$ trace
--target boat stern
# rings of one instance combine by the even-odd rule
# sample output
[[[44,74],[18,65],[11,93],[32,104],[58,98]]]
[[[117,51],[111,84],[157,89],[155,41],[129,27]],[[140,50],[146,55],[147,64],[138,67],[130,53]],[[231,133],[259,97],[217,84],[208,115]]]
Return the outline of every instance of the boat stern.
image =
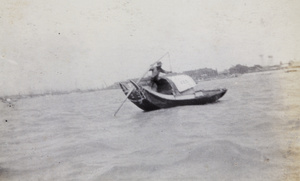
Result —
[[[126,96],[128,95],[128,99],[138,107],[143,110],[146,111],[150,111],[160,109],[160,108],[156,106],[147,100],[142,90],[143,89],[137,89],[135,84],[134,84],[131,82],[133,85],[133,87],[128,84],[130,83],[119,83],[120,86],[122,90]],[[129,96],[128,94],[129,92],[130,94]]]

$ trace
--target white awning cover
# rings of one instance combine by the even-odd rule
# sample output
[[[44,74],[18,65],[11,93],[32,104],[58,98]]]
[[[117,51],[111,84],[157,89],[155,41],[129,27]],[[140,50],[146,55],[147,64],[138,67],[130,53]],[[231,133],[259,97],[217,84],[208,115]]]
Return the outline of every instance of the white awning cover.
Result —
[[[167,78],[171,80],[175,85],[180,93],[181,92],[182,92],[187,90],[195,86],[196,85],[195,81],[189,76],[187,75],[176,75],[172,76],[168,76]]]

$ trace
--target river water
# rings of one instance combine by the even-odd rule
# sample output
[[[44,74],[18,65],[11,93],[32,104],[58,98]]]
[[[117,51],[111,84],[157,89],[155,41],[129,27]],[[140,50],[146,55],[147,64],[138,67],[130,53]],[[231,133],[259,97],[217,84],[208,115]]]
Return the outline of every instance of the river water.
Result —
[[[273,71],[260,73],[247,74],[234,78],[199,82],[204,89],[208,89],[225,87],[229,91],[217,103],[198,106],[185,106],[149,112],[144,112],[128,101],[115,118],[113,114],[125,97],[121,90],[112,90],[84,93],[77,93],[21,99],[14,102],[10,105],[0,102],[0,180],[171,180],[263,180],[300,180],[300,72]]]

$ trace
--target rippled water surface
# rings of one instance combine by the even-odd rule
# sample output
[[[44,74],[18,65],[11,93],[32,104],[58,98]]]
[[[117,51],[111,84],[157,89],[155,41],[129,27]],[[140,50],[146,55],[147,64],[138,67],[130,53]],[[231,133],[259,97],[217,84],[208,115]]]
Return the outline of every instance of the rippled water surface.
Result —
[[[113,114],[125,97],[121,90],[113,90],[85,93],[75,93],[67,95],[47,96],[16,100],[10,107],[5,103],[0,102],[0,180],[300,180],[300,72],[286,73],[282,71],[275,71],[252,74],[246,74],[236,78],[208,81],[199,83],[206,89],[225,87],[229,90],[224,97],[217,103],[198,106],[187,106],[148,112],[144,112],[128,101],[115,118]]]

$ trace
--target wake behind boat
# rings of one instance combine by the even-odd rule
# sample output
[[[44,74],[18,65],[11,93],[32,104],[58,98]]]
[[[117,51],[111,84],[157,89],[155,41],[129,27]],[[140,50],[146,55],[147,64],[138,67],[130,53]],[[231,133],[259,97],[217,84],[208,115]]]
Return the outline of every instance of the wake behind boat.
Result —
[[[143,83],[137,84],[133,81],[120,83],[120,86],[125,94],[127,95],[129,100],[144,111],[150,111],[159,109],[164,108],[168,108],[177,106],[192,105],[201,105],[215,102],[219,99],[224,96],[228,89],[203,90],[199,89],[199,85],[197,85],[193,79],[187,75],[181,74],[177,75],[167,75],[160,77],[157,83],[157,86],[154,86],[151,82],[147,81]]]

